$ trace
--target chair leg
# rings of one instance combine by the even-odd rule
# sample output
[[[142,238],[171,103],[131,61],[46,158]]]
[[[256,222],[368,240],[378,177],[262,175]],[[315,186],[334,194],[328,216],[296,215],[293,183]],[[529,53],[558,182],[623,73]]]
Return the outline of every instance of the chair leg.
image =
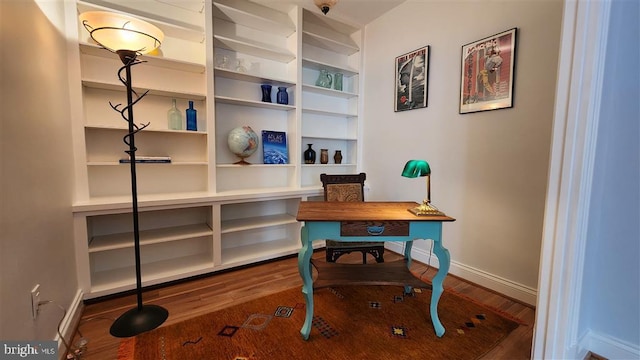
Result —
[[[371,249],[370,252],[374,257],[377,263],[383,263],[384,261],[384,256],[383,258],[384,253],[384,249],[383,247],[380,249]]]
[[[326,249],[326,262],[329,262],[333,263],[337,262],[338,258],[347,253],[339,250],[330,249]]]

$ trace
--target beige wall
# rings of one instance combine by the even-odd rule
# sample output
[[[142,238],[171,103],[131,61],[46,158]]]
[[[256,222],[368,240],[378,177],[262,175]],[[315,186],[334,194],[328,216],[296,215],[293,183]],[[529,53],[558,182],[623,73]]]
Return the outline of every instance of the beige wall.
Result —
[[[0,1],[0,29],[2,49],[0,53],[1,88],[0,169],[0,275],[0,340],[47,340],[56,337],[56,327],[64,313],[57,305],[69,308],[77,292],[72,230],[71,200],[73,185],[72,177],[71,128],[69,116],[69,104],[66,53],[66,42],[62,29],[57,29],[54,24],[64,24],[63,2],[42,1],[40,6],[33,1]],[[41,284],[41,300],[54,300],[55,304],[45,305],[37,321],[31,319],[30,290],[37,283]]]
[[[458,221],[444,225],[444,242],[452,257],[452,272],[530,302],[535,301],[551,134],[562,5],[562,1],[408,1],[366,26],[365,63],[363,171],[367,172],[371,200],[422,200],[426,186],[422,179],[408,179],[400,176],[405,160],[415,158],[428,160],[432,168],[432,202]],[[458,112],[461,45],[513,28],[519,28],[515,77],[514,108],[461,115]],[[428,107],[394,114],[394,57],[426,45],[431,45]],[[418,241],[418,256],[429,253],[429,244]]]

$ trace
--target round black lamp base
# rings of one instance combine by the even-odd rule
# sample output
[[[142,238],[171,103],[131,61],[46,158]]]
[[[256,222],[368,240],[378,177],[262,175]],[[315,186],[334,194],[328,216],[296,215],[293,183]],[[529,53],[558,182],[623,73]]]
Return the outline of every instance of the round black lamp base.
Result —
[[[129,310],[120,316],[112,325],[110,329],[110,333],[112,336],[122,338],[135,336],[144,332],[152,330],[161,325],[168,317],[168,311],[160,306],[154,305],[143,305],[141,309],[137,307]]]

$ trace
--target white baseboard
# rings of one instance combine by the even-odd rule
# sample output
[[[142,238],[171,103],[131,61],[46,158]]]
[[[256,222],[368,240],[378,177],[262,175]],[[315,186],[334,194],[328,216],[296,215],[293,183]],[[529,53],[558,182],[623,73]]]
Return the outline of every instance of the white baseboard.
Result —
[[[67,311],[65,316],[60,324],[60,332],[64,337],[68,344],[72,346],[73,337],[76,329],[81,317],[83,309],[83,293],[79,288]],[[53,340],[58,342],[58,354],[62,355],[61,359],[66,359],[66,350],[62,339],[57,332]]]
[[[630,344],[624,341],[611,337],[607,335],[588,330],[584,337],[580,341],[578,345],[578,354],[582,360],[588,352],[591,352],[609,359],[626,360],[636,360],[640,359],[640,346],[636,344]]]
[[[487,272],[466,265],[452,260],[450,264],[449,273],[469,281],[530,305],[535,306],[537,297],[537,290]],[[411,255],[413,259],[432,266],[438,269],[439,265],[437,257],[425,250],[413,247]],[[386,242],[385,246],[391,250],[401,254],[403,253],[403,243],[390,242]]]

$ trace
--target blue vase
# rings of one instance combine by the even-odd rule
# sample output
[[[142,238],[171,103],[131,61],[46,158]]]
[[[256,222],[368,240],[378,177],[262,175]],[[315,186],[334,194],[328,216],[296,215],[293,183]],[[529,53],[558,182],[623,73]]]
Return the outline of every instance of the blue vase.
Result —
[[[193,101],[189,101],[189,108],[186,109],[186,130],[195,131],[197,131],[197,112],[193,107]]]
[[[271,94],[272,86],[270,85],[261,85],[262,93],[262,102],[267,102],[271,103]]]
[[[277,98],[277,103],[280,104],[287,105],[288,103],[288,97],[287,88],[285,87],[278,87]]]

